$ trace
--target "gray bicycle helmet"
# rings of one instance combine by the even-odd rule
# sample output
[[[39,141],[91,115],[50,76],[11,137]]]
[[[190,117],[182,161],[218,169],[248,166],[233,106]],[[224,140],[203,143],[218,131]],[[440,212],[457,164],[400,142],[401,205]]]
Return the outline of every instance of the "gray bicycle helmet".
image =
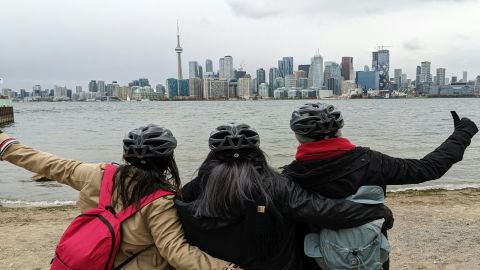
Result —
[[[258,134],[256,130],[245,124],[228,123],[227,125],[221,125],[211,132],[209,139],[209,147],[213,152],[227,150],[233,150],[253,148],[258,148],[260,144],[260,139]]]
[[[141,160],[146,158],[161,157],[166,157],[171,155],[176,147],[177,141],[170,130],[150,123],[148,126],[144,126],[131,130],[123,141],[124,154],[124,158],[137,158]]]
[[[334,136],[337,132],[340,129],[345,125],[340,111],[336,109],[333,105],[322,103],[308,103],[294,110],[290,122],[290,128],[298,135],[314,139],[321,139],[330,136]]]

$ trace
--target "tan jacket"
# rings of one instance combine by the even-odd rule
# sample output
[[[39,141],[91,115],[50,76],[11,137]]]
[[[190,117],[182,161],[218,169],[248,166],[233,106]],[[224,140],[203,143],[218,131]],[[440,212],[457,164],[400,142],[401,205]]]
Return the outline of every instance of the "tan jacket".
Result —
[[[122,241],[115,262],[116,266],[132,255],[151,245],[155,245],[141,253],[124,268],[129,270],[138,269],[169,269],[169,265],[184,270],[227,269],[229,263],[212,257],[186,242],[181,223],[179,219],[171,195],[156,200],[139,211],[122,224]],[[95,208],[98,203],[99,192],[105,164],[92,164],[63,159],[47,153],[38,151],[20,144],[11,144],[0,158],[35,173],[43,175],[51,179],[70,186],[81,192],[76,204],[82,212],[88,209]],[[9,138],[6,134],[0,132],[0,143]]]

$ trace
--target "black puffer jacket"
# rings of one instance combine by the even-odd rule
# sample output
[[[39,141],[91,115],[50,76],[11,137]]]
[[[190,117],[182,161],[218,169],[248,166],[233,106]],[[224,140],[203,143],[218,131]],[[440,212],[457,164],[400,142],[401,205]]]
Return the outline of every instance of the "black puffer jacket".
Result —
[[[447,172],[455,162],[462,160],[465,149],[470,143],[473,136],[477,131],[476,127],[473,123],[461,129],[455,130],[451,136],[435,150],[421,159],[407,159],[395,158],[367,148],[357,147],[354,150],[340,156],[324,160],[306,161],[294,161],[285,167],[283,173],[307,190],[313,191],[330,198],[344,198],[355,193],[360,186],[369,185],[381,186],[385,190],[387,185],[394,185],[415,184],[439,178]]]
[[[451,168],[453,164],[461,160],[465,150],[470,143],[472,138],[478,131],[476,125],[468,119],[463,119],[461,123],[449,138],[433,151],[420,160],[395,158],[367,148],[359,147],[340,156],[324,160],[300,161],[295,161],[284,167],[283,174],[293,180],[307,190],[313,191],[326,197],[339,199],[347,197],[355,193],[360,186],[371,185],[381,186],[386,193],[386,185],[394,185],[415,184],[440,178]],[[299,243],[303,243],[303,235],[308,232],[307,226],[298,225],[302,231],[298,233]],[[312,264],[310,259],[304,257],[305,263]],[[384,269],[389,269],[388,262],[384,265]]]
[[[271,181],[272,184],[266,187],[268,192],[272,197],[273,205],[268,205],[263,213],[257,210],[259,205],[264,205],[266,203],[253,201],[247,203],[246,209],[232,209],[236,214],[234,218],[227,219],[215,217],[206,217],[198,218],[194,216],[195,202],[199,196],[202,189],[199,178],[194,179],[182,189],[182,199],[175,199],[176,207],[182,222],[186,238],[190,244],[194,245],[213,256],[237,263],[243,268],[250,270],[256,269],[273,270],[294,270],[303,269],[301,258],[301,252],[296,245],[295,221],[306,222],[329,228],[343,228],[357,226],[378,218],[386,217],[391,219],[390,211],[387,207],[361,205],[342,200],[335,200],[327,199],[318,194],[306,191],[290,180],[280,177]]]

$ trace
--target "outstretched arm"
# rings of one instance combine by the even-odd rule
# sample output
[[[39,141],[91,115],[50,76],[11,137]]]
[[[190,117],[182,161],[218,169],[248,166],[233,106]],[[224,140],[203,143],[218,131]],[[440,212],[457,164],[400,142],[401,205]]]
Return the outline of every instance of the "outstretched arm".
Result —
[[[457,162],[462,160],[465,150],[470,143],[472,137],[479,131],[474,122],[467,118],[459,118],[456,112],[452,111],[455,129],[452,135],[446,140],[435,150],[419,160],[415,159],[408,159],[394,158],[387,155],[381,154],[382,174],[386,185],[416,184],[430,180],[438,179],[442,176]]]
[[[332,229],[338,229],[354,227],[362,225],[373,220],[385,218],[385,227],[390,229],[393,225],[393,216],[391,210],[382,204],[374,205],[370,205],[354,203],[346,200],[337,200],[329,199],[318,194],[304,189],[290,179],[286,178],[285,180],[279,180],[279,183],[276,187],[275,194],[277,199],[275,201],[286,217],[294,220]]]
[[[66,160],[48,153],[42,152],[21,144],[4,133],[0,133],[0,160],[4,160],[35,173],[40,174],[48,178],[70,186],[77,190],[80,190],[92,179],[98,178],[99,173],[103,170],[103,164],[90,164],[72,160]]]

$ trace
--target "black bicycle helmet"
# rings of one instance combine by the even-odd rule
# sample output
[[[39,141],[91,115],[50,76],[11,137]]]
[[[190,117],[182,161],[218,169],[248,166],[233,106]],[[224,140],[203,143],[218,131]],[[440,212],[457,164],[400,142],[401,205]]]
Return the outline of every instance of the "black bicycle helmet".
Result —
[[[250,149],[258,148],[260,144],[260,139],[258,134],[256,130],[245,124],[228,123],[227,125],[221,125],[211,132],[209,139],[209,145],[210,149],[214,152],[226,150]]]
[[[170,130],[150,123],[148,126],[144,126],[131,130],[123,141],[124,154],[124,158],[137,158],[141,160],[146,158],[161,157],[166,157],[172,154],[177,145],[177,141]]]
[[[340,111],[336,109],[333,105],[322,103],[308,103],[294,110],[290,122],[290,128],[298,135],[299,135],[315,139],[321,139],[330,136],[334,136],[337,132],[340,129],[345,125]]]

